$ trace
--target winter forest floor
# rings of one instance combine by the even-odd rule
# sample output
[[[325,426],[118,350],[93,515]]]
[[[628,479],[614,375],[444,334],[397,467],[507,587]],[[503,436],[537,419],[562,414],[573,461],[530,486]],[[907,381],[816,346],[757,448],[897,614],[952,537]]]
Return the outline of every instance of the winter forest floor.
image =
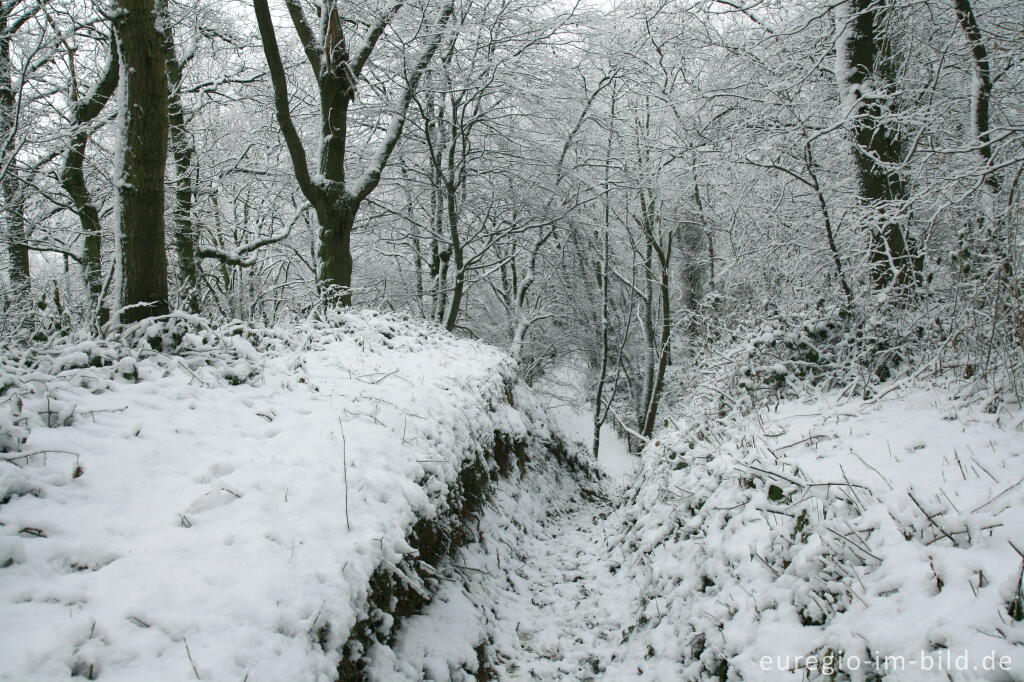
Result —
[[[1024,664],[1024,438],[1019,409],[954,383],[892,384],[867,400],[828,390],[717,418],[672,414],[639,458],[606,425],[597,463],[585,463],[592,426],[579,372],[565,365],[528,388],[517,382],[514,365],[497,350],[384,315],[348,313],[331,327],[288,331],[205,328],[203,321],[181,316],[115,340],[85,339],[20,357],[0,356],[0,446],[0,681],[29,682],[54,680],[331,682],[350,660],[362,667],[344,679],[433,680],[1019,680]],[[837,678],[822,663],[836,659]]]
[[[641,462],[611,428],[604,426],[598,464],[605,477],[582,487],[558,474],[530,472],[520,481],[500,485],[480,521],[480,541],[464,549],[457,560],[463,583],[445,588],[425,612],[406,625],[392,653],[382,651],[373,675],[379,679],[479,679],[480,673],[507,680],[599,680],[625,636],[638,595],[630,577],[618,571],[625,557],[607,526],[627,476]],[[535,387],[547,414],[566,438],[588,443],[592,426],[580,388],[581,375],[572,366],[564,366],[544,377]],[[451,664],[460,660],[472,667],[472,644],[483,636],[488,640],[486,673],[458,671]]]
[[[598,486],[566,487],[550,476],[530,476],[513,486],[501,486],[480,522],[480,539],[458,557],[466,581],[446,591],[400,636],[395,649],[406,665],[377,669],[376,679],[463,679],[450,665],[461,656],[438,651],[438,642],[464,642],[462,659],[471,667],[468,643],[486,639],[487,675],[463,673],[464,679],[575,680],[1018,680],[1024,641],[1021,608],[1024,446],[1019,417],[937,385],[895,389],[869,402],[827,394],[785,401],[701,436],[667,429],[642,459],[626,454],[623,442],[609,433],[598,462],[608,475]],[[537,386],[550,415],[570,438],[589,431],[589,420],[565,389],[575,384],[571,372],[561,371]]]

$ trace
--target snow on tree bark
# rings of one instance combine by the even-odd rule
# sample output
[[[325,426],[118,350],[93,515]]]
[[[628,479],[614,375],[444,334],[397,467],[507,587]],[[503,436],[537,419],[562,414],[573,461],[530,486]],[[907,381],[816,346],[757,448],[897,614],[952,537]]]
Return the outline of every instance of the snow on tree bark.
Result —
[[[127,323],[167,313],[169,309],[166,248],[164,242],[164,187],[168,126],[168,93],[164,61],[163,40],[157,22],[153,0],[117,0],[118,13],[114,22],[121,65],[121,175],[118,181],[119,227],[117,234],[120,285],[119,290],[120,320]]]

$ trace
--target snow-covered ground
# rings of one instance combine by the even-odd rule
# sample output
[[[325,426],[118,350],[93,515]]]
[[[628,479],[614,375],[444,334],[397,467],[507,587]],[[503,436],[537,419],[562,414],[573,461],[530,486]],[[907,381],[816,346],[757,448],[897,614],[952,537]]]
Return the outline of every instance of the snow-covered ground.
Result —
[[[155,351],[145,332],[137,339],[135,359],[112,361],[113,349],[89,342],[0,367],[3,461],[0,465],[0,679],[32,681],[81,677],[117,680],[329,680],[336,675],[341,645],[366,612],[367,582],[377,566],[394,566],[410,551],[404,539],[413,520],[438,514],[460,470],[492,444],[495,431],[548,438],[547,414],[566,437],[588,443],[591,427],[579,372],[566,367],[538,383],[540,399],[515,384],[512,363],[493,349],[375,314],[348,314],[335,332],[307,329],[304,336],[251,338],[189,328],[174,356]],[[610,475],[600,478],[561,466],[534,444],[527,467],[498,482],[476,523],[475,539],[438,567],[439,593],[421,614],[405,618],[390,646],[372,646],[367,673],[374,680],[706,680],[870,680],[1017,680],[1024,670],[1024,439],[1019,418],[990,403],[924,384],[881,393],[872,401],[840,399],[836,393],[658,432],[640,459],[606,426],[598,466]]]
[[[473,679],[484,660],[498,679],[521,680],[867,680],[1012,680],[1021,679],[1023,629],[1014,599],[1020,588],[1024,523],[1024,437],[999,418],[940,389],[925,387],[887,395],[877,402],[841,401],[832,393],[808,402],[788,401],[746,419],[659,433],[631,481],[605,498],[600,490],[533,471],[523,480],[503,483],[480,523],[481,541],[463,548],[440,599],[407,625],[395,650],[377,657],[377,679]]]
[[[407,620],[392,651],[379,647],[371,672],[376,680],[590,680],[599,679],[624,637],[637,597],[634,585],[621,579],[622,548],[609,544],[608,519],[613,510],[612,501],[603,495],[601,482],[576,477],[535,458],[523,478],[501,481],[479,524],[479,541],[462,548],[448,571],[450,577],[433,603],[420,615]]]
[[[0,468],[0,679],[22,682],[80,677],[137,682],[141,680],[328,680],[336,677],[340,650],[353,624],[365,615],[368,578],[382,562],[395,564],[410,550],[404,539],[415,518],[439,514],[450,486],[464,465],[490,446],[496,430],[521,437],[538,426],[506,402],[515,385],[514,366],[497,350],[384,316],[353,313],[337,319],[337,329],[301,329],[284,338],[251,338],[203,328],[201,321],[184,320],[139,331],[135,346],[116,348],[92,341],[39,353],[30,359],[8,360],[0,369],[0,420],[7,442]],[[176,343],[174,355],[152,350]],[[135,359],[115,357],[129,350]]]
[[[544,458],[533,458],[524,476],[500,481],[479,522],[479,540],[460,549],[441,591],[424,613],[407,620],[392,649],[378,648],[371,672],[377,680],[600,680],[633,619],[638,592],[620,569],[626,556],[609,532],[618,492],[641,460],[628,452],[624,441],[606,424],[596,467],[607,475],[598,479],[568,472]],[[583,389],[582,371],[566,364],[534,384],[547,416],[565,441],[578,441],[578,450],[589,454],[592,424]]]
[[[877,674],[891,680],[1018,680],[1024,678],[1024,629],[1021,578],[1024,565],[1024,440],[1017,419],[941,388],[925,386],[886,394],[875,401],[839,401],[835,393],[804,401],[787,401],[749,417],[657,434],[620,515],[619,539],[629,548],[629,575],[642,587],[635,624],[624,653],[609,670],[610,679],[708,679],[728,673],[729,679],[764,680],[832,679],[835,672],[859,681]]]

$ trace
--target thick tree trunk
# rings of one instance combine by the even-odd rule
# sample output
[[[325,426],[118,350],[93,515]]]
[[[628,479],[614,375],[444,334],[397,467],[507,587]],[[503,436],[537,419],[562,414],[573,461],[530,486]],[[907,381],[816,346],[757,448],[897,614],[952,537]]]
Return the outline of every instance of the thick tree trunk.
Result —
[[[29,251],[26,240],[24,213],[24,193],[16,158],[17,150],[16,133],[16,94],[14,89],[10,45],[12,36],[8,21],[9,2],[0,7],[0,143],[4,144],[0,152],[0,189],[4,202],[3,213],[8,260],[8,272],[11,285],[16,292],[27,293],[30,281]]]
[[[319,255],[320,269],[319,278],[322,295],[328,303],[344,306],[350,306],[352,302],[351,288],[353,263],[351,252],[351,234],[359,205],[352,199],[341,198],[330,203],[328,208],[322,212],[318,211],[320,222],[320,234]]]
[[[168,94],[162,38],[156,26],[154,0],[118,0],[115,26],[121,65],[122,100],[121,113],[123,132],[119,186],[120,223],[118,234],[121,322],[128,323],[168,312],[167,258],[164,237],[164,186],[168,128]]]
[[[839,85],[852,108],[853,150],[861,201],[873,214],[865,227],[870,236],[869,256],[871,280],[877,290],[892,286],[905,293],[911,293],[919,283],[923,260],[913,239],[908,235],[905,203],[909,195],[906,183],[898,170],[903,154],[903,136],[890,117],[895,111],[896,62],[882,25],[889,1],[880,3],[876,0],[851,0],[845,5],[850,14],[847,26],[843,27],[842,44],[837,54],[847,62],[838,66],[837,73],[845,75],[845,82]]]

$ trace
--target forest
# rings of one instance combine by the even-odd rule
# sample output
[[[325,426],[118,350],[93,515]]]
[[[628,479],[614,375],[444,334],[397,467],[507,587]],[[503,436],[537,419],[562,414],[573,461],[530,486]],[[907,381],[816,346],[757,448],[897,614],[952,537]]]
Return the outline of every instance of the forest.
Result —
[[[344,525],[350,535],[349,475],[368,491],[384,479],[351,471],[352,457],[386,442],[401,451],[418,423],[427,448],[380,465],[419,492],[370,512],[393,520],[359,578],[345,577],[337,597],[348,606],[315,605],[294,618],[309,630],[318,661],[266,679],[768,679],[757,670],[765,640],[750,626],[738,640],[728,626],[765,619],[764,603],[742,606],[744,585],[776,584],[794,599],[792,632],[817,632],[798,663],[779,667],[808,679],[834,679],[819,664],[865,646],[864,660],[960,648],[975,654],[977,631],[997,641],[992,655],[1017,652],[1024,642],[1024,539],[1004,512],[1019,516],[1024,466],[1024,6],[1018,0],[0,0],[0,581],[33,558],[53,532],[20,506],[57,498],[39,491],[89,483],[97,467],[63,430],[109,420],[124,451],[149,399],[289,424],[344,459]],[[416,619],[445,617],[473,589],[505,591],[460,566],[453,552],[472,552],[493,575],[539,537],[562,537],[539,516],[532,531],[506,521],[515,514],[510,469],[531,473],[530,508],[554,507],[601,533],[600,562],[619,552],[607,572],[583,578],[594,596],[595,620],[621,625],[622,646],[533,647],[529,665],[509,653],[522,645],[500,632],[514,609],[484,615],[465,649],[439,662],[408,643],[431,638]],[[93,629],[57,664],[26,658],[1,679],[133,679],[117,655],[90,653]],[[902,639],[863,632],[893,616],[873,603],[900,604],[913,614],[971,612],[974,624]],[[181,631],[187,653],[167,679],[240,679],[260,666],[235,662],[204,666]],[[907,561],[946,602],[890,597],[883,568]],[[380,574],[402,586],[398,614],[376,612]],[[628,571],[635,590],[617,615],[600,611]],[[596,483],[610,447],[627,459],[614,486]],[[759,536],[706,500],[756,511]],[[189,459],[192,473],[210,467],[204,486],[240,470]],[[316,392],[311,413],[284,407],[293,391]],[[221,495],[232,510],[247,500],[233,482],[201,498]],[[579,557],[595,551],[597,531],[570,536]],[[316,464],[278,493],[317,486]],[[458,530],[480,505],[490,532]],[[430,427],[416,410],[428,402],[444,407]],[[192,442],[151,435],[155,447],[195,448]],[[462,594],[432,572],[454,565]],[[101,574],[108,561],[59,560]],[[740,562],[729,544],[750,540],[750,562]],[[815,546],[821,557],[812,571],[799,548]],[[432,527],[438,510],[449,510],[453,527]],[[479,543],[491,533],[516,553]],[[175,510],[177,531],[196,520]]]
[[[579,355],[591,372],[597,421],[650,437],[667,377],[696,369],[717,344],[768,324],[796,332],[808,326],[842,348],[826,363],[808,346],[800,375],[816,364],[843,364],[855,392],[887,378],[918,351],[942,349],[963,374],[1019,376],[1024,327],[1020,265],[1022,48],[1020,7],[1014,2],[642,2],[605,7],[521,1],[450,4],[303,2],[76,2],[6,0],[1,10],[0,127],[7,268],[0,333],[6,343],[37,343],[48,336],[179,311],[274,326],[347,304],[397,311],[508,349],[528,381],[565,354]]]

